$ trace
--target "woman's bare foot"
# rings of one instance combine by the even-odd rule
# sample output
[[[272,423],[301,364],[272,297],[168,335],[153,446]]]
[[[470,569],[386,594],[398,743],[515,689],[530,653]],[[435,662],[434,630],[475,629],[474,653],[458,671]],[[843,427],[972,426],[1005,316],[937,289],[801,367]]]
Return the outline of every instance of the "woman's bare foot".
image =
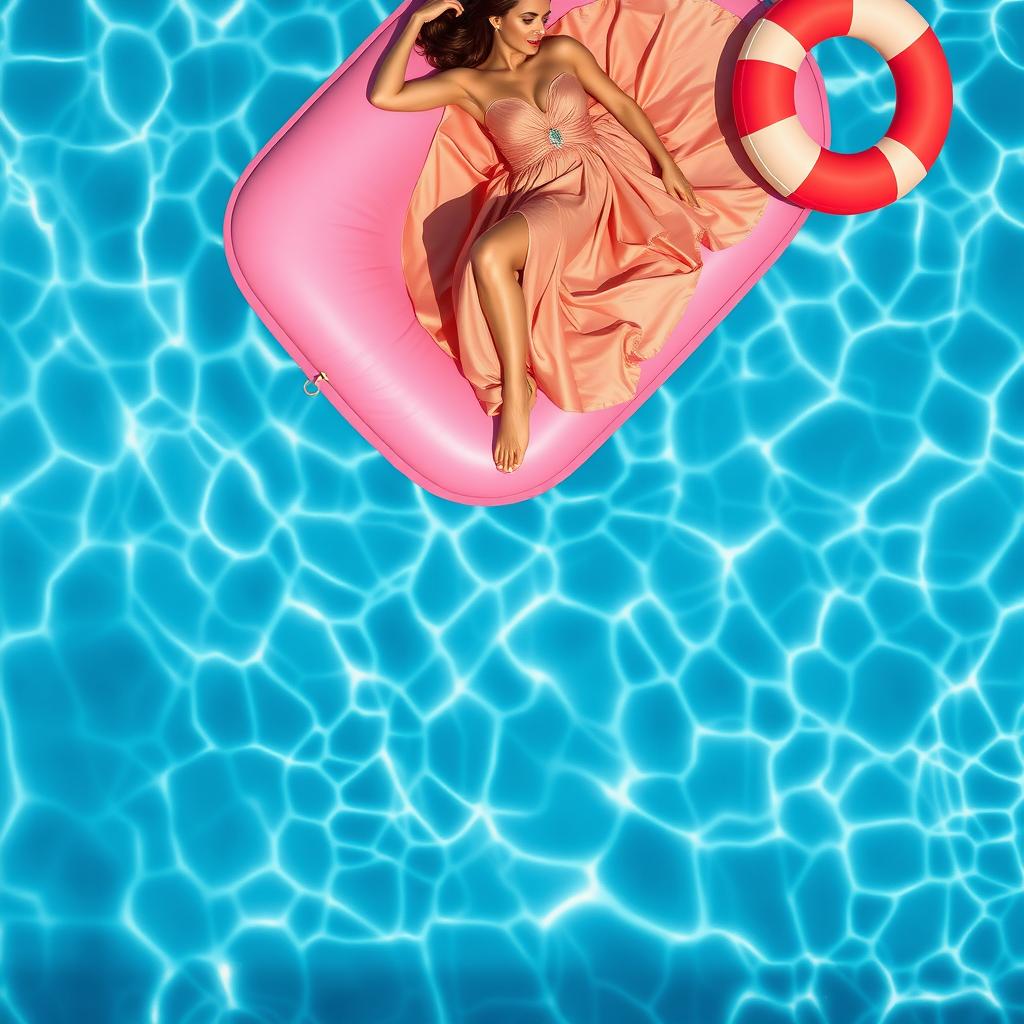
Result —
[[[504,381],[502,388],[502,403],[498,414],[500,421],[494,447],[495,467],[504,472],[512,472],[521,465],[529,439],[529,418],[536,401],[535,385],[528,377],[524,377],[524,384],[509,387]]]

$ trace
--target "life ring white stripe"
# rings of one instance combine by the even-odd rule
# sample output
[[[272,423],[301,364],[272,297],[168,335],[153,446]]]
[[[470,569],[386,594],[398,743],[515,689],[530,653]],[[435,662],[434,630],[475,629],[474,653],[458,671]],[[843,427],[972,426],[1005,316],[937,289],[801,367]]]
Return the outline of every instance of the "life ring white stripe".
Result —
[[[926,175],[927,171],[920,159],[906,145],[885,135],[876,145],[890,163],[897,182],[897,198],[901,198],[915,187]]]
[[[894,3],[890,0],[854,0],[852,20],[849,35],[862,40],[873,46],[887,62],[913,44],[929,27],[929,23],[908,3]]]
[[[812,140],[800,124],[796,114],[741,137],[741,141],[749,157],[758,166],[781,195],[788,196],[804,183],[818,160],[822,147]]]
[[[768,19],[762,19],[747,38],[740,52],[738,60],[753,59],[775,64],[797,71],[808,55],[801,43],[787,30],[780,25]]]

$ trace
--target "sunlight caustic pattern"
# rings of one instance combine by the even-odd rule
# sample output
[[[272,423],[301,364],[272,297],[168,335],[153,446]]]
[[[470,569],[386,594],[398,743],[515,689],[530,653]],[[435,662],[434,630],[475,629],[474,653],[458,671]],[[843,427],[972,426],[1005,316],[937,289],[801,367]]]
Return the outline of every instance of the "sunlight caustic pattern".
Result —
[[[231,187],[255,151],[389,12],[372,4],[279,0],[14,0],[0,7],[0,572],[0,1019],[5,1021],[619,1024],[1024,1021],[1022,698],[1024,694],[1024,380],[1021,251],[1024,229],[1024,3],[920,2],[951,62],[956,106],[947,147],[927,179],[901,203],[856,219],[813,214],[791,247],[713,336],[603,448],[559,488],[522,505],[476,509],[436,500],[396,471],[325,402],[302,395],[303,375],[256,319],[229,276],[219,230]],[[895,101],[884,61],[863,43],[834,39],[814,51],[827,79],[837,150],[859,150],[883,134]]]

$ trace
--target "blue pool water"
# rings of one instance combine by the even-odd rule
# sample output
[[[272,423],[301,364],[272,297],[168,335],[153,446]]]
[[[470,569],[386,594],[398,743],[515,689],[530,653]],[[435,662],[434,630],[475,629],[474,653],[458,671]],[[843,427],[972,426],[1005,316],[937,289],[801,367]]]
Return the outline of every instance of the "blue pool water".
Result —
[[[374,4],[253,0],[12,0],[0,7],[0,570],[0,1022],[466,1024],[849,1024],[1024,1021],[1022,718],[1024,643],[1024,271],[1024,3],[918,3],[942,40],[954,75],[956,108],[946,148],[925,182],[895,206],[856,219],[813,214],[790,248],[712,337],[602,449],[560,487],[523,504],[478,510],[437,500],[402,477],[325,402],[302,395],[303,376],[243,302],[225,263],[220,227],[232,184],[265,141],[390,11]],[[894,107],[890,74],[866,44],[833,39],[815,50],[829,86],[836,149],[859,150],[882,134]]]

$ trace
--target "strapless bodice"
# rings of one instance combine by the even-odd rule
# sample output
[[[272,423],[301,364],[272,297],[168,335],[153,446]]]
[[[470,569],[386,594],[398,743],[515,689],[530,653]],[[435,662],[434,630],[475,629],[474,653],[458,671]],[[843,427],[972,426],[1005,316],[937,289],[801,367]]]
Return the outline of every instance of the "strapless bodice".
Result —
[[[587,94],[579,80],[572,72],[562,71],[548,85],[546,110],[542,110],[521,97],[501,97],[488,104],[484,117],[486,125],[498,149],[507,161],[513,173],[519,173],[552,153],[582,146],[590,147],[598,141],[587,107]]]

